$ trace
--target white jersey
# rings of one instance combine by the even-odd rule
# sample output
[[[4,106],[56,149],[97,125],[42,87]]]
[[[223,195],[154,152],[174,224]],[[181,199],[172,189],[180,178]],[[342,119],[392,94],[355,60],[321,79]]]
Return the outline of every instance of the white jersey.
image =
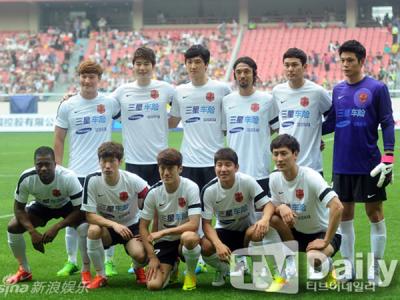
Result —
[[[97,155],[98,147],[103,143],[111,140],[112,126],[112,120],[119,117],[119,103],[113,98],[100,94],[95,98],[90,100],[84,99],[79,93],[68,100],[61,103],[58,109],[55,125],[68,131],[69,143],[69,159],[68,168],[74,171],[80,177],[84,177],[89,174],[94,172],[99,169],[99,163]]]
[[[176,91],[171,85],[165,82],[156,80],[151,80],[150,84],[146,86],[139,86],[136,82],[124,84],[115,90],[112,94],[119,102],[121,106],[121,114],[123,143],[125,150],[125,159],[126,163],[143,165],[150,164],[156,164],[156,158],[159,152],[168,147],[168,116],[167,105],[175,101]]]
[[[201,208],[199,194],[199,189],[196,183],[184,177],[180,177],[180,183],[178,189],[173,193],[168,193],[162,181],[160,181],[154,185],[152,187],[146,197],[143,210],[141,212],[141,218],[149,221],[154,219],[156,213],[158,217],[158,230],[180,226],[180,225],[189,221],[189,216],[197,215],[201,215]],[[161,238],[160,240],[173,241],[180,239],[180,235],[168,235]]]
[[[109,186],[105,181],[101,172],[92,173],[86,177],[83,198],[82,210],[98,214],[105,218],[126,226],[133,225],[139,221],[139,212],[138,199],[144,199],[145,196],[148,190],[147,182],[137,175],[123,170],[119,170],[120,176],[118,183],[114,186]]]
[[[285,204],[289,206],[297,215],[296,221],[294,226],[297,231],[308,234],[326,232],[328,227],[329,213],[328,203],[337,195],[318,172],[308,167],[299,166],[297,177],[291,181],[287,181],[281,172],[276,171],[271,174],[269,183],[272,200],[275,205]]]
[[[215,215],[216,219],[215,228],[220,228],[237,231],[243,231],[256,222],[255,206],[258,210],[270,201],[266,193],[256,181],[253,177],[240,172],[236,172],[235,177],[235,182],[232,188],[228,189],[224,189],[220,184],[218,178],[212,179],[203,189],[201,194],[202,208],[202,218],[209,220]]]
[[[75,173],[61,166],[56,165],[54,181],[48,184],[44,184],[40,179],[34,167],[24,171],[21,175],[18,182],[15,193],[15,200],[21,203],[28,203],[29,194],[33,196],[35,201],[46,207],[53,209],[57,209],[62,207],[70,201],[74,207],[81,205],[82,187]]]
[[[320,147],[322,128],[323,114],[330,109],[332,102],[331,98],[324,88],[306,79],[304,85],[297,89],[292,89],[288,82],[280,84],[274,87],[272,91],[274,99],[278,105],[280,111],[279,116],[280,125],[279,134],[287,133],[295,137],[300,144],[300,152],[298,156],[297,163],[302,166],[307,166],[319,172],[322,171],[322,157]]]
[[[201,86],[195,86],[191,83],[183,84],[177,87],[177,101],[173,103],[171,110],[172,116],[181,118],[183,129],[183,139],[181,148],[181,152],[183,157],[183,166],[192,167],[209,167],[214,165],[213,157],[216,151],[224,146],[224,137],[222,129],[222,98],[231,92],[230,88],[227,84],[214,80],[208,79],[207,83]]]
[[[253,177],[257,180],[264,179],[269,177],[270,163],[271,156],[269,147],[270,145],[271,129],[279,129],[278,105],[272,99],[271,95],[265,92],[255,91],[251,96],[242,96],[237,92],[232,93],[224,97],[223,102],[223,129],[227,131],[227,139],[229,147],[236,151],[239,161],[240,171]]]

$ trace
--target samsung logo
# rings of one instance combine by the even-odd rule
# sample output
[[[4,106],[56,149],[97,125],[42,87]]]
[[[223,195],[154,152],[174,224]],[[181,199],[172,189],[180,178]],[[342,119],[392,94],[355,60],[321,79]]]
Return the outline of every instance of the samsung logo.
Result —
[[[294,122],[292,121],[286,121],[288,122],[283,122],[282,125],[283,128],[290,127],[294,125]]]
[[[231,129],[230,128],[229,133],[237,133],[242,131],[245,129],[242,127],[236,127]]]
[[[77,129],[76,134],[84,134],[89,132],[93,129],[91,128],[83,128],[78,130]]]
[[[351,121],[349,120],[343,120],[345,121],[338,122],[336,125],[336,127],[341,128],[345,127],[349,125],[350,125]]]
[[[188,119],[184,122],[187,123],[192,123],[196,122],[200,120],[200,117],[193,117]]]
[[[145,116],[142,114],[135,114],[137,115],[132,115],[127,118],[130,120],[137,120],[142,118]]]

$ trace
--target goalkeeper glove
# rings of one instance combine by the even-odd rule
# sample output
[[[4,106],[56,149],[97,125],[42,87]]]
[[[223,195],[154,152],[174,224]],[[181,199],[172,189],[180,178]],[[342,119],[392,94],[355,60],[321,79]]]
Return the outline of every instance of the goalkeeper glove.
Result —
[[[377,187],[382,188],[380,187],[385,187],[390,183],[392,183],[392,172],[394,160],[394,156],[389,154],[387,154],[382,157],[381,163],[376,166],[370,173],[370,176],[373,177],[377,176],[380,172],[380,176],[379,179],[377,183]]]

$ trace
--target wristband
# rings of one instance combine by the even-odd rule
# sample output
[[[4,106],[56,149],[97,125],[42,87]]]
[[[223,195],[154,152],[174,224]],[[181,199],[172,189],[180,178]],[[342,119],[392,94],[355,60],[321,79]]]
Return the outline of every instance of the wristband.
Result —
[[[381,162],[387,164],[393,164],[394,162],[394,157],[393,155],[389,155],[385,154],[387,155],[382,156]]]

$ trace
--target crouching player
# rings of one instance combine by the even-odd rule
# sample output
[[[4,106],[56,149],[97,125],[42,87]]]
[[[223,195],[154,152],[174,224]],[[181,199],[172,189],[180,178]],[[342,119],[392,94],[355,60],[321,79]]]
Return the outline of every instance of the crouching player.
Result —
[[[271,225],[278,230],[283,241],[295,240],[299,243],[299,252],[306,252],[309,263],[316,269],[330,270],[326,280],[328,285],[336,284],[333,272],[331,257],[339,250],[341,242],[341,235],[337,232],[341,218],[343,207],[335,192],[329,186],[319,173],[310,168],[297,165],[297,159],[300,148],[298,141],[292,136],[285,133],[275,138],[270,145],[273,160],[278,171],[271,174],[269,183],[273,203],[276,207],[276,213],[271,220]]]
[[[105,142],[98,148],[98,156],[101,168],[101,172],[93,173],[87,176],[85,181],[82,210],[86,211],[86,218],[89,223],[87,245],[89,257],[96,270],[96,276],[86,288],[93,289],[106,285],[107,281],[104,269],[104,249],[116,244],[123,244],[128,255],[132,257],[133,262],[136,267],[135,270],[137,283],[142,284],[146,283],[143,266],[146,261],[146,257],[144,249],[139,237],[139,208],[143,205],[143,201],[148,191],[148,185],[143,179],[132,173],[119,169],[122,161],[124,149],[122,145],[114,142]]]
[[[19,268],[16,274],[10,277],[5,281],[9,284],[15,284],[22,281],[27,281],[32,279],[32,274],[26,256],[26,247],[23,233],[27,231],[29,232],[34,249],[43,253],[45,252],[44,244],[52,242],[60,230],[67,226],[76,227],[83,222],[83,215],[80,211],[82,188],[75,173],[56,164],[55,157],[53,149],[43,146],[35,150],[34,157],[35,167],[24,171],[20,177],[16,188],[15,195],[14,209],[15,217],[9,222],[7,231],[8,237],[8,244],[19,264]],[[42,234],[35,228],[45,226],[49,220],[63,217],[64,219],[54,224]],[[31,202],[27,205],[29,195],[35,196],[35,201]]]
[[[199,195],[199,188],[194,182],[186,178],[180,176],[182,169],[182,157],[181,153],[174,149],[169,148],[160,152],[157,157],[157,162],[161,181],[152,186],[146,198],[141,215],[140,228],[140,232],[147,254],[149,261],[147,269],[147,287],[151,290],[159,290],[165,287],[169,283],[170,275],[177,261],[179,255],[186,263],[186,272],[184,281],[183,290],[192,290],[196,288],[196,281],[195,270],[201,249],[199,243],[200,239],[197,233],[200,220],[201,210]],[[157,231],[149,233],[149,227],[156,214],[158,217]]]
[[[274,212],[274,207],[267,195],[253,177],[239,172],[238,158],[236,152],[229,148],[222,148],[215,153],[214,159],[216,178],[209,182],[203,189],[201,193],[203,228],[205,236],[201,239],[202,255],[205,262],[216,269],[215,277],[212,286],[221,286],[225,284],[225,277],[229,270],[230,255],[232,251],[246,247],[249,241],[261,241],[269,228],[269,221]],[[255,206],[258,210],[263,208],[263,215],[261,219],[256,222]],[[211,223],[214,213],[216,218],[216,224],[214,229]]]

